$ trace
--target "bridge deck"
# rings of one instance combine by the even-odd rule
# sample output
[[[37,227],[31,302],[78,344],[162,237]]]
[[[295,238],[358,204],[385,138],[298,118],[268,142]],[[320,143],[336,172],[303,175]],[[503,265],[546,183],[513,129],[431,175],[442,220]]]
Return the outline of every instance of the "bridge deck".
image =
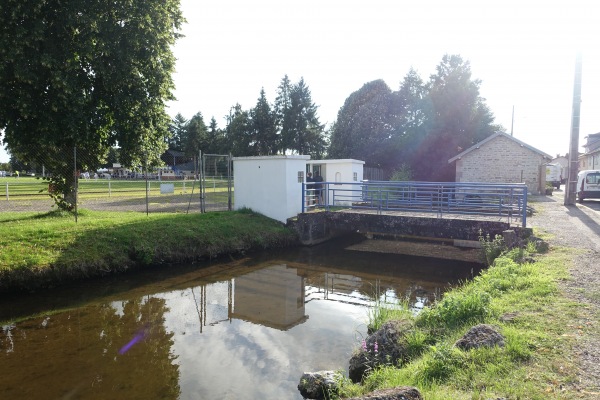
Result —
[[[396,211],[384,210],[380,211],[367,209],[342,209],[335,212],[376,215],[401,216],[415,218],[435,218],[452,220],[473,221],[500,222],[507,223],[512,227],[521,227],[521,218],[510,218],[505,215],[483,215],[461,214],[444,213],[440,214],[426,212],[404,211]]]

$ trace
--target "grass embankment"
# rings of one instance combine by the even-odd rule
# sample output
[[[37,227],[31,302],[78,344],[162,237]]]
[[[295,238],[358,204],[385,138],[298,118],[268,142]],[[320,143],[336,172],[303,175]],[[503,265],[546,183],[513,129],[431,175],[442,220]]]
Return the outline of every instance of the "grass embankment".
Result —
[[[58,284],[65,281],[109,274],[152,265],[195,261],[229,254],[261,249],[286,246],[296,242],[296,234],[276,221],[248,211],[207,213],[203,214],[146,214],[129,212],[97,212],[81,210],[76,224],[72,215],[58,212],[42,214],[36,213],[0,213],[0,292],[18,289],[31,289]]]
[[[346,381],[342,382],[341,397],[353,397],[378,389],[405,385],[417,387],[427,400],[504,398],[511,399],[531,399],[594,398],[576,391],[576,369],[572,356],[574,342],[586,327],[578,326],[577,317],[584,311],[581,306],[565,298],[559,290],[559,281],[568,278],[568,266],[573,254],[571,250],[554,249],[549,253],[535,255],[535,262],[516,262],[525,254],[514,251],[497,258],[491,267],[473,280],[446,294],[443,299],[414,317],[400,306],[396,309],[378,309],[369,316],[374,329],[387,320],[409,318],[413,326],[404,337],[408,356],[400,366],[377,367],[359,386]],[[505,338],[505,346],[461,351],[453,346],[473,325],[484,323],[496,326]]]

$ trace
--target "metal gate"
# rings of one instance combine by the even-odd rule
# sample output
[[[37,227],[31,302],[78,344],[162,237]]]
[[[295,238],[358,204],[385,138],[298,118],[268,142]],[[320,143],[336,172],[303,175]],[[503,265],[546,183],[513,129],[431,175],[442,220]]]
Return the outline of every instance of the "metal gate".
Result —
[[[202,161],[200,181],[201,185],[201,212],[216,211],[231,211],[233,208],[233,171],[232,158],[231,154],[227,155],[209,154],[204,154],[201,158]]]

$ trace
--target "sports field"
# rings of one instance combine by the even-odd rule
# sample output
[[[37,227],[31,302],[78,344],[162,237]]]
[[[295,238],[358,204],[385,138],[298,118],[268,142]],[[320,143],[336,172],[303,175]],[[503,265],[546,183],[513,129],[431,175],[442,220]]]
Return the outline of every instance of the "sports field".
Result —
[[[147,201],[149,211],[183,212],[184,211],[200,211],[200,182],[196,180],[149,181],[129,179],[91,179],[78,180],[78,206],[95,210],[128,211],[145,211]],[[48,183],[39,178],[26,176],[0,178],[0,211],[48,211],[52,208],[53,202],[48,195]],[[205,184],[205,203],[207,209],[221,210],[228,208],[228,181],[220,179],[206,179]]]

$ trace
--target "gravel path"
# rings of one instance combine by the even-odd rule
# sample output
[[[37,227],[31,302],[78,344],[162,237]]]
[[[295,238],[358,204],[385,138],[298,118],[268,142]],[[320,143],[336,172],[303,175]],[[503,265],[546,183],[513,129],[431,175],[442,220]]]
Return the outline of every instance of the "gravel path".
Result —
[[[560,285],[568,297],[583,305],[577,326],[569,328],[577,339],[575,356],[578,367],[577,375],[578,381],[574,383],[574,389],[586,398],[600,399],[600,327],[598,323],[600,316],[600,212],[593,209],[588,205],[564,206],[563,191],[555,191],[553,196],[541,197],[531,204],[537,212],[528,221],[528,226],[548,233],[552,236],[548,241],[551,247],[556,246],[581,249],[583,251],[575,257],[571,271],[571,279],[565,281]],[[592,208],[599,209],[598,204],[594,204]]]

